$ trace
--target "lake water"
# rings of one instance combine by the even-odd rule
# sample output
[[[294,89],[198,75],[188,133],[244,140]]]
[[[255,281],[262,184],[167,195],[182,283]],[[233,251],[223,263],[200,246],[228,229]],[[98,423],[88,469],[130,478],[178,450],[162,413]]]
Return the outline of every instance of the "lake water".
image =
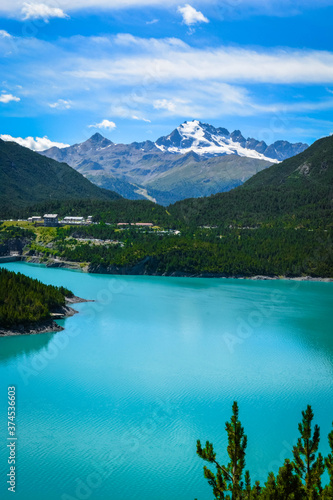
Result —
[[[226,462],[226,437],[224,425],[231,415],[232,401],[237,400],[240,407],[240,417],[248,437],[247,464],[254,479],[265,480],[270,469],[276,471],[286,457],[291,457],[291,449],[298,436],[297,425],[307,404],[312,404],[316,421],[321,427],[321,452],[328,453],[327,437],[333,418],[333,283],[139,277],[94,275],[21,263],[13,263],[3,266],[50,284],[64,285],[80,296],[96,302],[75,305],[80,313],[62,322],[66,331],[56,334],[44,334],[0,339],[0,499],[12,498],[6,486],[7,462],[6,436],[7,386],[15,384],[17,389],[17,500],[194,500],[207,500],[213,497],[202,472],[203,463],[196,455],[196,439],[214,442],[220,462]]]

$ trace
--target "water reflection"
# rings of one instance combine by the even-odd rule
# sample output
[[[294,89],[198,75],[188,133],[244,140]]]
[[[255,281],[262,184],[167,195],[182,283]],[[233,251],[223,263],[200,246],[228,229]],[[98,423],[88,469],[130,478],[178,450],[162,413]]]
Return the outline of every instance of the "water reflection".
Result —
[[[29,335],[15,336],[0,338],[0,365],[5,364],[9,361],[21,357],[22,355],[26,355],[35,354],[47,346],[53,338],[55,334],[51,332],[52,333],[46,333],[34,335]]]

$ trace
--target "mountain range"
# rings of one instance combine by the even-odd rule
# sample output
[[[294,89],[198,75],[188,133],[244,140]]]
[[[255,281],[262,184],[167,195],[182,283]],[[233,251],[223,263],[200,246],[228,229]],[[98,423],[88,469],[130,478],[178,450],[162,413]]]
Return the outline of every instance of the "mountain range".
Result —
[[[207,196],[221,192],[228,191],[242,184],[256,173],[278,162],[304,151],[309,145],[301,143],[292,144],[286,141],[278,141],[269,146],[264,142],[251,138],[245,139],[239,130],[230,133],[227,129],[214,127],[196,120],[183,123],[169,135],[159,138],[155,143],[151,141],[137,142],[129,144],[116,144],[97,133],[85,142],[61,149],[56,146],[40,153],[59,162],[65,162],[98,186],[114,191],[129,199],[147,199],[163,205],[167,205],[186,198]]]
[[[233,155],[264,160],[272,162],[282,161],[303,151],[309,146],[307,144],[299,143],[292,144],[287,141],[277,141],[269,146],[263,141],[259,141],[253,138],[244,138],[240,130],[236,130],[230,133],[226,128],[216,128],[211,125],[202,123],[197,120],[184,122],[168,136],[162,137],[156,141],[155,146],[164,151],[181,154],[186,154],[192,151],[204,157],[216,156]]]

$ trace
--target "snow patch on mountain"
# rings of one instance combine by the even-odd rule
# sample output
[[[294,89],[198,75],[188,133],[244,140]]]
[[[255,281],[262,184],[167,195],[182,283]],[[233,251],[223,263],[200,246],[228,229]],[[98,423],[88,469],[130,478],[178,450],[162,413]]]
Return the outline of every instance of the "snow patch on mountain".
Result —
[[[297,144],[293,145],[286,141],[279,141],[270,146],[265,143],[249,138],[246,140],[238,129],[230,134],[228,130],[223,128],[216,128],[208,124],[204,124],[197,120],[184,122],[168,136],[162,137],[156,141],[155,145],[160,151],[178,154],[186,154],[192,151],[199,155],[208,157],[212,156],[235,155],[278,163],[284,159],[284,149],[286,153],[292,148],[296,150],[294,154],[303,151],[308,146],[305,144]],[[278,146],[279,150],[274,146]]]

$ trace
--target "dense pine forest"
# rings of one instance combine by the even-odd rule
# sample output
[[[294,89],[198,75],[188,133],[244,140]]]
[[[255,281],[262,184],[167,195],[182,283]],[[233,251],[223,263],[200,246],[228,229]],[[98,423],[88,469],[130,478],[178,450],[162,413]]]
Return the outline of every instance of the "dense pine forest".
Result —
[[[168,208],[175,219],[196,225],[210,224],[219,225],[248,225],[291,227],[324,228],[332,227],[333,173],[333,137],[330,136],[317,141],[302,153],[260,172],[252,177],[241,186],[227,193],[222,193],[209,197],[181,201]]]
[[[34,323],[50,318],[50,313],[65,305],[65,297],[70,297],[74,294],[63,287],[57,287],[43,284],[39,281],[28,277],[20,273],[11,272],[3,268],[0,268],[0,327],[7,329],[12,327]]]
[[[198,439],[197,444],[197,455],[210,464],[213,470],[204,465],[204,475],[212,489],[214,498],[220,500],[332,500],[333,496],[333,429],[329,434],[328,439],[330,452],[326,458],[319,452],[320,436],[320,430],[317,424],[313,426],[314,414],[310,405],[302,413],[302,420],[298,427],[300,435],[297,442],[292,451],[293,459],[286,459],[275,476],[273,472],[269,473],[266,483],[262,485],[258,482],[252,484],[249,470],[245,470],[246,460],[247,437],[239,418],[239,410],[237,402],[233,402],[232,411],[232,418],[224,425],[228,438],[227,456],[228,463],[224,465],[218,460],[213,444],[207,441],[204,447]],[[322,484],[324,472],[328,475],[329,481],[327,485]]]
[[[175,220],[191,225],[211,225],[263,227],[284,227],[327,228],[332,227],[332,185],[313,187],[310,183],[306,188],[297,190],[283,186],[276,187],[268,186],[264,189],[256,187],[250,188],[243,186],[227,193],[223,193],[206,198],[186,200],[177,203],[168,209]]]
[[[187,228],[176,235],[174,231],[152,230],[140,230],[135,227],[120,230],[115,226],[101,224],[85,227],[67,227],[54,230],[54,240],[46,245],[32,241],[29,254],[41,255],[44,261],[55,256],[68,261],[89,264],[89,272],[107,272],[123,274],[196,275],[246,276],[260,275],[293,277],[307,275],[314,277],[333,277],[332,231],[319,230],[270,228],[262,229],[240,229],[198,228],[193,231]]]
[[[25,219],[33,215],[39,215],[43,216],[46,213],[57,213],[60,217],[67,216],[93,216],[96,221],[109,223],[128,222],[149,222],[166,225],[174,225],[175,222],[166,208],[147,200],[132,200],[122,199],[115,201],[108,201],[89,199],[56,200],[33,204],[26,207],[14,208],[5,212],[6,218],[11,217],[17,219]]]
[[[120,195],[111,191],[102,189],[93,184],[87,179],[66,164],[57,162],[19,145],[14,142],[6,142],[0,139],[0,160],[1,194],[0,217],[15,217],[15,212],[26,206],[39,202],[56,199],[61,200],[91,199],[98,200],[110,200],[121,199]]]
[[[75,262],[87,267],[89,272],[124,274],[222,276],[228,277],[237,276],[251,277],[256,275],[293,277],[304,276],[333,278],[332,230],[318,230],[276,228],[238,229],[206,227],[208,228],[185,228],[181,231],[165,230],[160,228],[142,229],[130,225],[120,230],[116,225],[94,224],[89,226],[67,226],[60,228],[36,228],[37,236],[31,229],[21,230],[25,237],[25,255],[28,260],[36,255],[42,262],[49,263],[55,257],[61,260]],[[19,234],[13,226],[3,226],[0,230],[0,242],[5,240],[10,235]],[[16,244],[17,240],[8,240]]]

